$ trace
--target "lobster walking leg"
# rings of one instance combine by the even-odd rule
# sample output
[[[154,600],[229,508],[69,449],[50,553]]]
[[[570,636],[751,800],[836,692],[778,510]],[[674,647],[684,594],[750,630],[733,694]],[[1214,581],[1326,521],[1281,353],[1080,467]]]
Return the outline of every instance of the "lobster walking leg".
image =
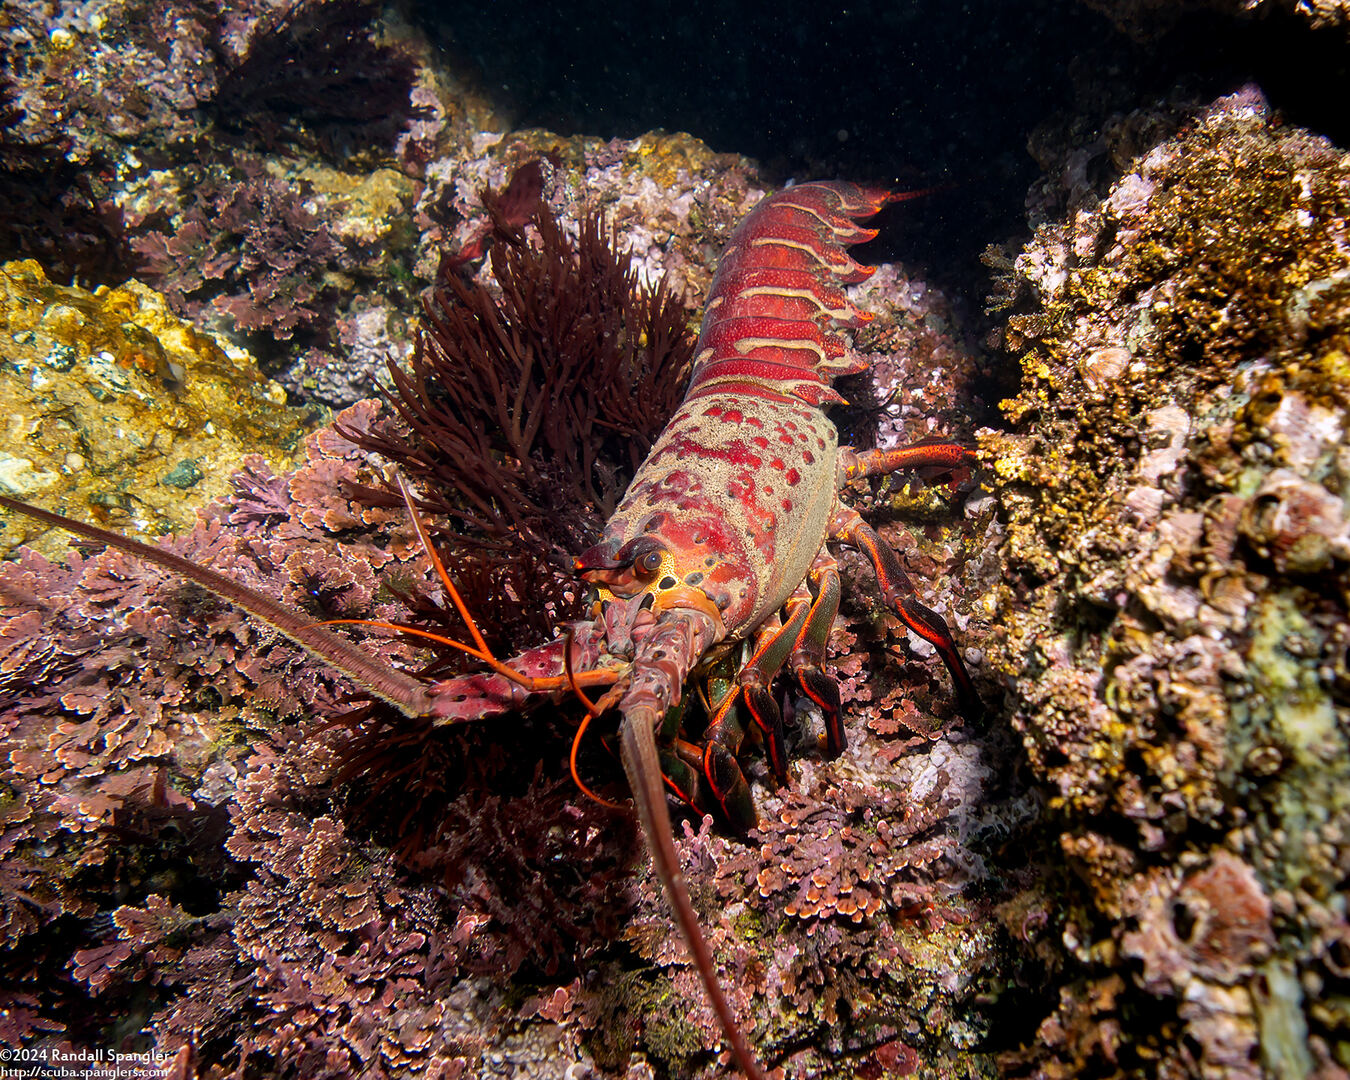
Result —
[[[783,625],[776,615],[757,630],[752,658],[742,667],[736,685],[721,697],[705,730],[700,765],[704,786],[727,820],[741,833],[757,825],[757,815],[750,789],[737,761],[746,730],[741,710],[745,710],[762,735],[770,766],[780,784],[787,783],[787,751],[781,713],[771,691],[773,680],[782,667],[806,619],[805,606]]]
[[[785,625],[776,618],[765,623],[756,634],[752,656],[739,673],[737,689],[721,702],[709,725],[709,750],[728,753],[734,758],[741,739],[722,736],[722,730],[735,709],[743,704],[763,736],[770,766],[779,784],[786,784],[788,776],[786,750],[781,713],[771,693],[773,680],[786,662],[807,620],[809,602],[803,602],[790,615]],[[710,781],[715,782],[715,773],[709,770]]]
[[[667,749],[660,752],[660,763],[665,783],[669,792],[696,814],[702,816],[705,812],[705,800],[702,795],[704,785],[701,769],[704,749],[684,739],[671,738]]]
[[[827,755],[838,757],[846,747],[846,738],[840,716],[840,699],[837,681],[822,670],[824,655],[839,607],[841,586],[835,558],[823,548],[808,578],[816,589],[816,595],[793,653],[789,660],[789,668],[795,676],[804,694],[821,709],[825,730]]]
[[[839,466],[842,481],[847,482],[856,478],[888,474],[892,472],[929,466],[952,468],[978,465],[978,458],[972,450],[953,442],[931,442],[914,444],[889,450],[856,451],[845,447],[839,450]]]
[[[707,789],[732,826],[743,832],[756,825],[756,813],[749,787],[736,759],[746,730],[739,711],[744,708],[763,735],[769,764],[780,784],[789,782],[781,709],[772,691],[773,679],[786,664],[808,697],[821,708],[824,718],[827,750],[831,757],[840,755],[847,744],[842,726],[837,682],[820,668],[839,605],[840,582],[833,557],[823,550],[807,580],[817,588],[814,598],[805,580],[785,603],[786,623],[775,616],[757,630],[752,658],[742,667],[736,688],[729,690],[719,701],[706,730],[704,749],[696,760],[702,775],[702,785],[682,771],[685,780],[676,793]]]
[[[962,713],[970,720],[980,716],[982,706],[949,629],[941,616],[917,601],[913,584],[903,569],[894,550],[852,509],[842,509],[831,524],[831,538],[855,547],[867,555],[873,566],[886,603],[892,607],[909,628],[937,649],[951,675],[960,701]]]

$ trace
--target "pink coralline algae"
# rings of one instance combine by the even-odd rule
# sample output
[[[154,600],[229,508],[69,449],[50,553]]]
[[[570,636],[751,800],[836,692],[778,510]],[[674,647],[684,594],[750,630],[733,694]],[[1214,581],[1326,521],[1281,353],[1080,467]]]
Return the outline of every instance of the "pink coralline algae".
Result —
[[[167,296],[177,312],[226,337],[248,344],[273,362],[283,353],[292,359],[283,381],[302,397],[346,405],[369,393],[382,360],[408,352],[407,318],[398,314],[402,290],[395,280],[412,234],[400,220],[411,203],[414,180],[388,168],[363,176],[328,167],[301,168],[240,150],[228,155],[128,178],[118,198],[139,275]]]
[[[306,191],[266,175],[261,162],[245,160],[243,164],[201,177],[184,203],[142,206],[127,222],[135,234],[130,244],[142,260],[141,274],[149,283],[168,296],[178,312],[208,324],[219,320],[202,318],[212,307],[231,328],[247,332],[266,330],[280,340],[332,318],[333,292],[322,280],[342,251],[330,229],[305,206]]]
[[[26,136],[19,131],[26,112],[11,102],[16,92],[11,80],[0,72],[0,248],[8,257],[35,258],[58,279],[77,274],[105,281],[115,277],[131,262],[122,235],[120,214],[100,202],[97,186],[89,173],[103,163],[76,163],[68,158],[68,140],[62,135],[49,132]]]
[[[204,1076],[224,1060],[274,1075],[459,1075],[482,1053],[470,971],[557,968],[545,950],[602,932],[619,906],[632,831],[600,824],[610,813],[590,804],[571,810],[572,787],[527,772],[508,814],[470,780],[446,799],[444,836],[427,838],[404,862],[422,872],[420,885],[370,838],[372,809],[334,795],[333,782],[350,762],[350,728],[330,721],[343,711],[343,690],[301,652],[200,591],[115,553],[71,557],[63,567],[26,552],[2,572],[0,637],[7,786],[0,860],[5,929],[6,1041],[49,1037],[51,1047],[101,1046],[126,991],[145,986],[147,1026],[161,1047],[190,1045]],[[412,570],[382,548],[416,552],[413,543],[388,544],[388,532],[408,529],[389,512],[351,504],[343,486],[371,478],[352,444],[323,431],[310,442],[308,463],[288,478],[276,477],[258,460],[237,479],[237,495],[211,507],[174,551],[324,614],[392,617],[395,609],[376,598],[383,576]],[[495,754],[486,765],[472,757],[497,785],[516,784]],[[369,403],[342,418],[350,430],[363,430],[373,416]],[[566,898],[576,868],[586,868],[572,923]],[[453,981],[467,1003],[448,1019],[445,987]],[[368,647],[392,656],[399,647],[373,638]],[[530,901],[540,887],[553,903]]]
[[[55,965],[73,930],[68,918],[86,917],[102,905],[94,898],[119,879],[132,894],[157,887],[192,892],[221,867],[221,852],[204,855],[211,866],[198,865],[192,841],[221,826],[211,793],[223,771],[233,775],[248,754],[243,732],[268,728],[275,717],[318,702],[338,706],[332,683],[287,646],[275,644],[230,608],[114,552],[89,558],[72,553],[64,567],[27,552],[3,571],[3,714],[8,782],[18,799],[8,814],[5,842],[6,879],[32,885],[7,897],[10,969],[5,982],[15,988],[45,978],[33,966],[40,957]],[[373,569],[389,559],[373,548],[357,559],[309,530],[290,524],[244,540],[228,526],[228,510],[219,507],[173,546],[178,553],[259,585],[283,586],[292,603],[305,602],[310,575],[331,575],[337,564],[362,570],[342,581],[341,600],[364,609],[375,588]],[[57,978],[34,995],[36,1024],[70,992]],[[212,711],[223,699],[249,703],[220,713]],[[32,904],[50,916],[40,924],[26,916]],[[155,832],[164,830],[159,849],[145,846]],[[95,979],[89,958],[80,966]],[[94,1011],[82,1023],[98,1023]]]
[[[838,765],[803,760],[794,787],[777,795],[761,791],[761,823],[743,846],[712,833],[706,820],[697,833],[685,825],[686,873],[738,1008],[760,1046],[795,1047],[783,1063],[787,1076],[815,1076],[840,1057],[865,1074],[881,1061],[909,1059],[887,1041],[925,1046],[924,1060],[955,1060],[951,1048],[983,1029],[985,1021],[962,1004],[997,958],[997,935],[966,894],[969,885],[987,880],[985,867],[966,840],[981,827],[969,810],[979,801],[978,815],[1008,813],[985,797],[990,776],[976,744],[941,739],[927,753],[911,754],[896,765],[862,747]],[[657,991],[678,994],[686,1021],[649,1033],[655,1047],[693,1064],[695,1048],[715,1037],[716,1024],[700,998],[696,978],[662,926],[665,917],[653,883],[644,880],[638,909],[625,930],[625,938],[654,964]],[[876,738],[860,730],[850,733],[862,743]]]
[[[11,996],[5,1037],[75,1050],[104,1045],[129,991],[142,1002],[139,1044],[187,1054],[197,1076],[481,1075],[496,1062],[529,1070],[566,1060],[600,1075],[624,1075],[635,1050],[678,1076],[715,1072],[720,1036],[651,878],[636,877],[632,821],[585,800],[567,778],[568,714],[549,709],[499,723],[438,730],[369,706],[343,717],[351,691],[305,654],[202,591],[116,553],[73,554],[63,566],[26,552],[0,574],[1,726],[12,800],[4,805],[0,875],[11,947],[3,963]],[[977,996],[1001,963],[999,922],[972,901],[969,889],[990,879],[984,851],[1025,815],[1022,794],[999,790],[982,743],[955,720],[941,668],[882,609],[862,564],[847,568],[854,590],[832,651],[845,682],[852,748],[838,762],[821,762],[806,734],[819,718],[798,714],[800,757],[791,787],[775,794],[753,764],[765,825],[745,843],[713,832],[708,821],[681,839],[688,875],[743,1022],[794,1077],[817,1074],[838,1056],[868,1075],[911,1072],[918,1058],[954,1060],[988,1028]],[[355,496],[379,483],[379,463],[332,429],[311,436],[305,465],[283,477],[255,459],[172,549],[321,617],[406,618],[399,596],[426,613],[428,568],[400,507],[372,507]],[[967,625],[983,564],[968,559],[954,492],[913,482],[860,495],[880,507],[925,507],[926,523],[882,526],[902,547],[925,601]],[[907,317],[878,293],[876,334],[896,348],[878,368],[876,394],[900,400],[906,333],[884,325]],[[970,377],[969,355],[930,328],[926,340],[952,363],[914,391],[954,401],[948,382]],[[412,668],[416,656],[398,639],[367,633],[364,647]],[[368,402],[339,417],[339,430],[355,436],[383,423]],[[587,760],[597,785],[619,775],[599,744]],[[963,420],[950,412],[935,430],[959,432]],[[688,1007],[671,1020],[671,994]]]

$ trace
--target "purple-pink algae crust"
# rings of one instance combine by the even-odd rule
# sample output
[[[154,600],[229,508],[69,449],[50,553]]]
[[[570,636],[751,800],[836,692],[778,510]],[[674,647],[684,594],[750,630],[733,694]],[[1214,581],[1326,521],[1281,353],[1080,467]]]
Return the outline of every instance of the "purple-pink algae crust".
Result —
[[[476,972],[557,971],[613,932],[632,856],[632,831],[558,779],[490,747],[464,749],[512,798],[467,781],[443,810],[457,828],[400,861],[372,839],[371,820],[390,808],[354,806],[359,790],[335,787],[353,729],[331,721],[345,711],[348,689],[300,650],[209,595],[118,553],[72,555],[64,566],[27,552],[0,570],[0,713],[7,797],[0,809],[0,914],[7,937],[3,1041],[75,1053],[105,1047],[130,994],[155,1045],[171,1054],[190,1044],[186,1075],[383,1075],[457,1076],[482,1059],[487,1018],[504,991]],[[306,464],[288,477],[274,476],[258,458],[235,480],[235,495],[209,507],[191,532],[169,543],[176,552],[324,616],[397,617],[401,608],[379,595],[382,581],[407,582],[427,569],[403,515],[356,506],[343,485],[374,479],[354,446],[325,429],[310,439]],[[364,430],[376,409],[366,402],[341,416],[348,430]],[[404,648],[372,634],[364,647],[407,663]]]
[[[0,861],[12,996],[4,1037],[74,1050],[97,1048],[128,993],[141,1001],[142,1030],[169,1054],[193,1046],[184,1068],[204,1077],[260,1069],[272,1075],[477,1075],[496,1059],[528,1069],[568,1059],[604,1075],[623,1075],[635,1049],[678,1076],[714,1071],[720,1036],[647,870],[636,875],[631,824],[581,798],[565,775],[566,734],[547,720],[500,720],[449,736],[432,733],[419,752],[459,779],[427,844],[411,843],[401,801],[361,805],[371,788],[337,782],[351,760],[351,740],[388,719],[333,724],[351,690],[299,650],[201,591],[120,555],[72,555],[64,567],[28,553],[0,574],[7,801]],[[705,825],[680,838],[689,876],[738,1012],[760,1046],[790,1048],[785,1075],[817,1075],[838,1057],[870,1075],[940,1059],[963,1071],[984,1059],[965,1050],[987,1024],[977,997],[1002,964],[1002,915],[969,891],[988,887],[987,842],[1025,819],[1030,804],[1007,790],[991,762],[1007,755],[961,727],[942,665],[879,604],[865,564],[846,558],[850,594],[830,654],[843,685],[851,748],[839,762],[824,762],[813,748],[818,720],[806,714],[791,788],[777,794],[751,754],[762,827],[744,843]],[[429,573],[400,510],[373,510],[352,501],[346,482],[374,483],[377,466],[327,428],[309,439],[306,465],[284,477],[255,461],[174,550],[322,616],[401,617],[384,583],[406,592]],[[974,369],[968,346],[912,315],[942,309],[942,296],[901,275],[873,290],[876,385],[857,390],[884,405],[881,440],[960,434],[964,422],[952,406]],[[912,479],[851,493],[900,549],[926,604],[946,611],[964,645],[976,650],[982,632],[970,609],[988,571],[978,557],[988,511],[963,519],[951,491]],[[414,668],[415,653],[371,633],[364,646]],[[339,418],[348,431],[375,424],[375,406],[363,403]],[[858,433],[878,420],[863,408]]]

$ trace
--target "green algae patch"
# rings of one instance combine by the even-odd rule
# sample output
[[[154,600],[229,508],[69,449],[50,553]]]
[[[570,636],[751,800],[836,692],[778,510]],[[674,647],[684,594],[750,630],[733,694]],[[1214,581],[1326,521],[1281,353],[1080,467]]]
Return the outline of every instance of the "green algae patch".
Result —
[[[220,342],[173,315],[162,296],[137,282],[93,291],[51,283],[35,261],[0,265],[0,477],[1,492],[66,514],[150,537],[189,527],[196,509],[227,490],[228,478],[249,454],[261,454],[278,473],[293,467],[311,417],[306,412],[286,407],[284,389],[264,377],[248,353]],[[0,555],[26,542],[51,556],[64,550],[67,540],[13,514],[0,532]]]
[[[608,1018],[597,1027],[588,1048],[602,1067],[621,1068],[637,1048],[639,1032],[643,1048],[657,1060],[677,1070],[676,1075],[686,1075],[692,1061],[709,1055],[707,1036],[688,1018],[687,1005],[667,975],[650,971],[625,971],[607,980],[597,1000],[599,1014]]]

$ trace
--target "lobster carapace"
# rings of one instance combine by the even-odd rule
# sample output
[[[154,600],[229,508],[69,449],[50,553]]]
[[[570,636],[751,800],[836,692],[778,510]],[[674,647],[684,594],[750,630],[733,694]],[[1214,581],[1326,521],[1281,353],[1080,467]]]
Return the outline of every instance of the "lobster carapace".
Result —
[[[824,716],[828,752],[844,750],[838,689],[821,665],[840,599],[840,577],[826,542],[854,545],[871,560],[886,601],[914,632],[934,645],[947,666],[966,715],[978,710],[978,698],[943,618],[918,603],[897,555],[838,495],[850,479],[923,466],[961,467],[974,463],[974,454],[953,443],[929,442],[889,451],[840,449],[836,429],[821,407],[840,400],[832,378],[867,367],[832,330],[868,321],[838,285],[863,280],[873,271],[849,258],[843,247],[875,236],[853,220],[874,215],[892,196],[846,183],[808,183],[765,198],[733,233],[708,298],[688,391],[596,543],[576,559],[576,570],[594,590],[591,619],[572,625],[556,640],[503,662],[490,653],[413,512],[413,520],[473,640],[455,645],[480,660],[489,670],[426,684],[369,657],[358,646],[308,618],[215,573],[164,551],[0,496],[1,505],[135,554],[182,574],[257,615],[405,713],[464,723],[517,707],[540,695],[582,697],[592,715],[617,710],[621,755],[658,875],[738,1063],[751,1078],[763,1075],[725,998],[682,880],[666,802],[668,789],[695,806],[717,805],[739,829],[754,823],[754,807],[737,759],[748,719],[760,732],[778,782],[789,780],[783,726],[772,683],[786,667]],[[702,745],[658,738],[696,667],[742,642],[749,655],[727,691],[712,702]],[[585,696],[591,687],[604,690],[594,703]]]

